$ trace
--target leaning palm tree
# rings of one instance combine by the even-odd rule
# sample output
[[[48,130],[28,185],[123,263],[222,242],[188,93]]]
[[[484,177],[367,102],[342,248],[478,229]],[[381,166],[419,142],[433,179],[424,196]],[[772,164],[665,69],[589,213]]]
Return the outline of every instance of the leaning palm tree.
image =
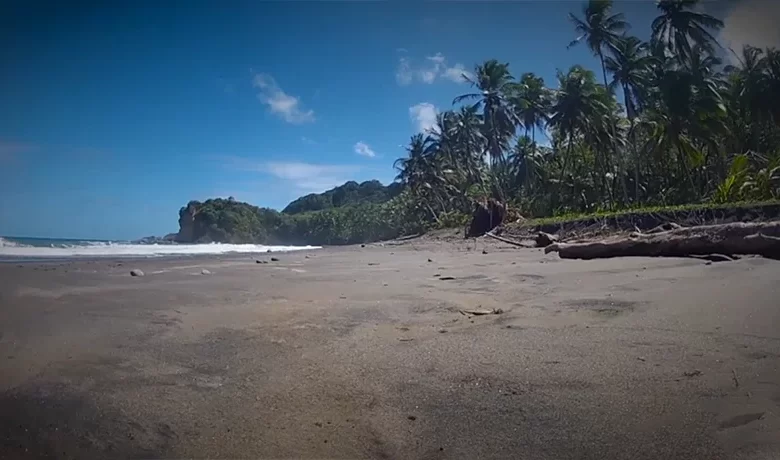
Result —
[[[454,137],[454,133],[457,121],[455,113],[450,110],[437,114],[435,126],[429,130],[428,140],[429,144],[428,149],[433,154],[438,156],[450,165],[455,165],[457,161],[456,156],[456,145]]]
[[[394,166],[399,172],[395,179],[408,187],[411,192],[427,210],[433,219],[439,221],[439,216],[433,207],[438,207],[442,211],[446,210],[442,194],[446,187],[446,182],[441,173],[438,158],[432,154],[430,146],[430,139],[421,134],[417,134],[411,137],[409,145],[406,149],[408,157],[396,159]]]
[[[687,61],[691,56],[693,43],[699,46],[710,54],[718,44],[717,40],[710,30],[718,32],[724,25],[722,21],[708,14],[701,12],[692,11],[700,2],[700,0],[657,0],[657,6],[661,13],[652,23],[652,42],[655,46],[658,54],[675,56],[681,62]]]
[[[417,134],[411,137],[409,145],[406,147],[407,157],[400,158],[395,161],[393,167],[399,172],[395,179],[410,188],[413,193],[421,186],[421,184],[426,161],[426,152],[428,148],[428,142],[423,134]]]
[[[514,79],[509,71],[507,63],[500,63],[496,60],[488,60],[484,64],[476,66],[474,78],[463,76],[478,92],[464,94],[455,98],[452,104],[457,104],[466,100],[477,100],[472,106],[478,110],[482,108],[483,134],[487,142],[487,149],[490,156],[491,165],[504,162],[504,151],[508,149],[508,142],[514,134],[519,121],[516,116],[507,98],[507,94],[510,90]]]

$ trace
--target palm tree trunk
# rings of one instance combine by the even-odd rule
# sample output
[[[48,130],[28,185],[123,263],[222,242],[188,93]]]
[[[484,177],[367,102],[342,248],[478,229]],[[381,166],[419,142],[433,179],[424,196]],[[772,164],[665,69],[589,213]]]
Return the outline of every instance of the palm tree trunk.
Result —
[[[625,103],[626,105],[627,117],[629,121],[629,138],[634,156],[634,169],[635,191],[635,202],[639,203],[640,199],[639,192],[639,156],[636,142],[634,120],[634,113],[632,101],[631,101],[628,87],[625,83],[623,87]]]
[[[616,161],[619,166],[620,181],[622,189],[624,203],[628,203],[628,197],[627,186],[625,180],[625,176],[623,172],[624,168],[618,153],[616,141],[616,135],[617,129],[615,120],[611,120],[610,127],[611,128],[613,153]],[[603,53],[600,48],[598,53],[602,69],[605,91],[608,90],[608,86],[606,70]]]
[[[525,171],[526,175],[525,179],[526,189],[528,193],[528,196],[530,196],[530,176],[531,178],[530,169],[529,156],[526,150],[524,159],[525,165]],[[527,140],[529,137],[529,129],[527,125],[525,128],[526,133],[525,136]]]
[[[560,198],[560,192],[563,186],[565,176],[565,172],[567,168],[572,149],[573,143],[573,132],[569,131],[569,142],[567,147],[567,151],[565,156],[560,175],[558,185],[556,188],[556,196],[553,204],[554,208],[558,206]]]
[[[681,165],[682,170],[688,181],[691,188],[691,193],[697,193],[696,186],[689,168],[688,168],[686,156],[681,143],[678,138],[677,144],[678,160]]]
[[[427,208],[434,220],[438,223],[441,221],[435,211],[431,208],[430,204],[426,203],[425,204],[426,208]]]

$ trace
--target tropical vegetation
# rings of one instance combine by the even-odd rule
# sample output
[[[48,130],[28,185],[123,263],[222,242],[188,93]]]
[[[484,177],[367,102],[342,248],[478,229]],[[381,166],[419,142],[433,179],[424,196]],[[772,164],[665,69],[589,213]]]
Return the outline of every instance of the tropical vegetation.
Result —
[[[635,37],[623,15],[614,11],[612,0],[589,0],[580,15],[570,14],[575,37],[570,46],[584,45],[600,60],[598,73],[578,65],[559,72],[551,86],[530,71],[515,78],[507,64],[492,59],[476,66],[472,76],[465,75],[474,90],[453,99],[454,108],[438,115],[437,124],[426,133],[412,136],[406,157],[397,161],[398,177],[435,222],[442,213],[468,211],[473,202],[490,197],[509,203],[526,216],[546,216],[692,203],[777,199],[780,195],[780,51],[747,46],[735,52],[725,49],[714,39],[723,22],[696,9],[698,0],[658,0],[659,15],[652,23],[649,43]],[[538,137],[547,138],[547,146],[540,143]]]
[[[410,137],[406,155],[396,161],[397,183],[391,191],[377,183],[366,186],[352,183],[347,188],[296,199],[282,214],[257,208],[237,210],[240,204],[226,200],[198,203],[206,212],[198,214],[201,239],[214,240],[284,241],[298,243],[333,244],[371,241],[461,223],[477,202],[495,198],[527,217],[549,217],[690,204],[717,204],[780,199],[780,50],[751,47],[728,51],[715,40],[723,22],[697,9],[700,0],[657,0],[658,16],[650,25],[649,42],[632,35],[632,27],[608,0],[588,0],[579,14],[570,14],[574,38],[570,46],[584,45],[597,57],[601,68],[595,72],[580,65],[558,71],[555,81],[547,82],[531,71],[514,76],[508,63],[491,59],[475,66],[473,73],[463,75],[473,90],[454,98],[452,109],[440,113],[433,128]]]

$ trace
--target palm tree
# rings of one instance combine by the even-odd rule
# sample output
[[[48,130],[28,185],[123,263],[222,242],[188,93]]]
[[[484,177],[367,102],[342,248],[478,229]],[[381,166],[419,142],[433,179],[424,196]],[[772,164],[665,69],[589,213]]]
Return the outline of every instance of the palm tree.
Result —
[[[412,194],[418,198],[423,206],[427,209],[433,219],[439,221],[438,215],[430,204],[434,199],[443,208],[443,200],[440,194],[444,180],[439,173],[437,164],[431,153],[429,138],[419,133],[411,137],[409,145],[406,149],[408,157],[396,159],[393,167],[399,171],[396,179],[409,188]]]
[[[597,125],[611,119],[608,108],[604,102],[603,92],[599,95],[599,87],[596,83],[594,73],[580,66],[574,66],[566,73],[558,72],[558,88],[555,92],[549,124],[559,132],[566,143],[566,152],[560,172],[559,188],[563,185],[569,163],[571,159],[576,137],[585,135],[596,130]]]
[[[699,4],[701,0],[657,0],[657,6],[661,13],[652,23],[652,43],[656,45],[656,53],[663,54],[670,53],[683,63],[691,57],[692,44],[698,45],[708,52],[712,52],[715,46],[719,46],[717,40],[708,29],[718,31],[724,26],[722,21],[706,13],[691,11]]]
[[[512,167],[514,176],[519,180],[522,178],[521,185],[526,189],[528,196],[533,191],[541,176],[544,165],[544,160],[543,156],[532,139],[526,135],[520,137],[517,141],[513,150],[509,156],[509,162]]]
[[[697,168],[705,162],[700,146],[704,145],[709,146],[711,150],[718,148],[712,144],[725,129],[723,123],[725,109],[714,73],[709,66],[713,62],[703,55],[703,49],[697,46],[692,48],[689,62],[695,67],[681,66],[670,60],[657,68],[653,81],[654,90],[653,95],[654,103],[652,111],[647,121],[653,125],[654,132],[651,138],[654,144],[652,150],[656,152],[677,151],[677,161],[680,172],[689,185],[691,193],[697,191],[693,178],[691,167]]]
[[[548,115],[550,107],[550,94],[548,89],[544,85],[544,80],[532,73],[526,73],[521,76],[519,83],[513,86],[510,98],[520,122],[524,128],[526,137],[530,137],[535,144],[535,133],[537,129],[543,130],[549,117]]]
[[[604,87],[608,89],[607,74],[604,55],[604,50],[613,50],[621,35],[629,28],[629,24],[624,20],[624,16],[620,13],[611,14],[613,0],[589,0],[583,9],[583,19],[578,18],[570,12],[569,17],[579,35],[569,46],[570,47],[584,41],[592,52],[600,58]],[[615,139],[617,129],[616,124],[610,125],[612,138]],[[618,156],[617,146],[613,142],[611,146],[614,156]],[[620,177],[623,182],[624,197],[627,201],[625,182],[621,173]]]
[[[639,201],[639,174],[640,164],[635,135],[634,120],[644,104],[650,84],[650,68],[657,61],[648,51],[648,45],[635,37],[623,37],[613,44],[612,55],[605,58],[605,66],[613,76],[610,86],[614,88],[620,86],[623,92],[626,112],[629,123],[629,136],[634,155],[634,199]]]
[[[430,152],[441,157],[441,159],[447,162],[452,166],[457,164],[456,142],[455,144],[454,134],[457,122],[455,113],[450,110],[437,114],[435,127],[429,131],[428,140],[428,148]]]
[[[589,49],[600,59],[605,87],[608,87],[604,55],[604,49],[612,49],[629,26],[622,13],[611,14],[612,0],[589,0],[583,9],[583,19],[576,17],[573,13],[569,13],[569,19],[574,25],[579,36],[569,44],[569,48],[584,41]]]
[[[466,100],[476,100],[472,107],[478,110],[482,108],[483,134],[487,142],[487,148],[492,166],[497,161],[503,164],[504,160],[503,152],[508,149],[508,142],[515,132],[515,128],[519,121],[507,99],[507,94],[510,90],[514,79],[509,71],[507,63],[501,63],[493,59],[475,67],[475,75],[473,79],[464,75],[464,78],[480,91],[478,92],[464,94],[455,98],[452,104],[457,104]]]
[[[455,144],[457,146],[456,153],[458,158],[457,163],[465,172],[469,182],[482,184],[482,171],[484,164],[483,160],[485,152],[485,139],[481,132],[482,120],[475,107],[471,106],[463,106],[455,114],[455,126],[453,135]]]
[[[766,81],[768,96],[767,98],[770,103],[771,111],[769,112],[778,128],[780,125],[780,50],[775,48],[767,48],[765,51],[765,65]]]
[[[622,88],[627,116],[630,120],[636,117],[642,107],[643,101],[647,98],[646,91],[650,85],[650,67],[656,63],[656,59],[649,52],[648,44],[633,36],[619,38],[612,48],[612,56],[605,56],[605,67],[613,76],[609,86],[613,89],[618,86]]]

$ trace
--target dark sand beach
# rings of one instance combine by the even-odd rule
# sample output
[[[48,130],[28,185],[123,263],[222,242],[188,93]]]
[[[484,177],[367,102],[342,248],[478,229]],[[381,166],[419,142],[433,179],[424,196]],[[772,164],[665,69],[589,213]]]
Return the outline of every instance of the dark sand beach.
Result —
[[[589,261],[567,261],[535,249],[516,249],[492,242],[443,242],[427,239],[403,243],[332,248],[275,255],[280,261],[257,264],[254,259],[270,260],[270,255],[0,264],[0,458],[120,458],[637,459],[780,459],[780,262],[758,258],[719,263],[688,259],[625,258]],[[501,312],[475,316],[462,312],[471,309]],[[130,277],[130,269],[143,269],[144,277]]]

